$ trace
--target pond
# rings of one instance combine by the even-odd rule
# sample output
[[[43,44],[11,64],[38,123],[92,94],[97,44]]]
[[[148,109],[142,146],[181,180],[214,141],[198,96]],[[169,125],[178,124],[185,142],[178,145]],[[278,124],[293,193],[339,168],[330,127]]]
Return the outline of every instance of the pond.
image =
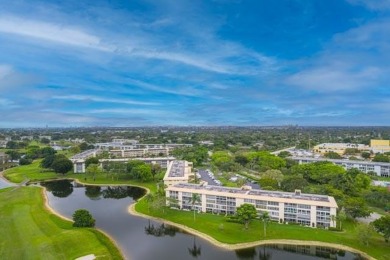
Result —
[[[82,208],[89,210],[96,220],[96,226],[103,230],[113,238],[119,246],[127,259],[141,260],[164,259],[227,259],[265,259],[269,260],[286,259],[293,260],[326,259],[341,259],[345,260],[362,259],[359,255],[341,250],[323,247],[287,245],[269,245],[237,250],[228,250],[217,247],[205,240],[187,233],[174,227],[140,217],[129,215],[127,207],[145,194],[145,189],[128,186],[109,186],[105,187],[93,186],[83,186],[68,180],[42,183],[40,184],[46,187],[50,206],[64,216],[71,218],[75,210]]]

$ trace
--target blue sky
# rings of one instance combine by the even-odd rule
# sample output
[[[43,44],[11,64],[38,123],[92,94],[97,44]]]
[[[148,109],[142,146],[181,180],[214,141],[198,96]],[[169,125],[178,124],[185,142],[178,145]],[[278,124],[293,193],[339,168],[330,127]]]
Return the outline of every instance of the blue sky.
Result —
[[[215,125],[283,125],[288,124],[311,125],[390,125],[390,0],[282,0],[278,1],[260,0],[213,0],[205,1],[165,0],[121,1],[117,0],[73,1],[56,1],[16,0],[12,1],[0,1],[0,127],[87,126]]]

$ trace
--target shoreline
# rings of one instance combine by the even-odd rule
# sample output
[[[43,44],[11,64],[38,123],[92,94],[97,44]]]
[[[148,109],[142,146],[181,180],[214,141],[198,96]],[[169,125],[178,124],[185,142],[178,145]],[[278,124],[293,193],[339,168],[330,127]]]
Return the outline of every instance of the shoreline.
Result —
[[[44,205],[46,209],[47,210],[51,213],[64,220],[73,222],[73,220],[69,218],[62,215],[55,210],[50,206],[48,197],[46,193],[46,189],[45,187],[41,187],[41,193],[44,200]],[[123,259],[127,259],[124,254],[121,248],[111,236],[104,231],[98,228],[94,227],[92,228],[94,229],[106,236],[113,245],[117,248],[121,255]]]
[[[245,243],[229,244],[221,242],[206,234],[181,224],[176,223],[171,221],[160,218],[147,215],[136,211],[135,208],[136,202],[128,207],[128,213],[132,215],[153,220],[161,222],[169,225],[174,226],[185,231],[189,233],[197,236],[209,242],[215,246],[219,247],[224,249],[231,250],[243,249],[262,245],[277,244],[302,245],[321,246],[334,248],[351,252],[359,254],[364,257],[370,260],[376,260],[366,253],[351,247],[343,245],[325,242],[317,241],[296,240],[284,239],[275,239],[260,241],[247,242]]]

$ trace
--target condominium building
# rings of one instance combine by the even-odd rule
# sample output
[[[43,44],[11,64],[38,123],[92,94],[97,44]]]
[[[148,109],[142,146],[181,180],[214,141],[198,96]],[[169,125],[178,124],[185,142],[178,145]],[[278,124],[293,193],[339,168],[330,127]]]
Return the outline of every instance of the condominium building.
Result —
[[[163,179],[164,183],[164,185],[169,186],[180,183],[188,183],[189,180],[191,176],[195,176],[192,172],[192,168],[193,166],[192,162],[190,162],[183,160],[175,160],[171,162],[170,162],[168,166],[167,170]]]
[[[362,144],[341,143],[340,143],[323,143],[313,147],[313,152],[324,154],[330,152],[334,152],[340,154],[338,155],[342,155],[344,154],[346,149],[351,148],[358,149],[356,150],[362,151],[366,151],[370,150],[370,147],[366,145]]]
[[[371,150],[375,153],[381,153],[390,152],[390,140],[381,140],[371,139],[370,144]]]
[[[390,163],[363,161],[335,159],[318,158],[304,157],[291,157],[289,158],[295,161],[296,161],[300,164],[311,163],[317,162],[328,161],[340,166],[347,170],[350,169],[355,168],[365,173],[374,172],[378,176],[386,177],[390,177]]]
[[[236,208],[245,203],[253,204],[260,215],[263,212],[268,212],[271,219],[283,223],[297,223],[312,227],[335,227],[336,224],[332,216],[336,216],[337,204],[333,197],[322,195],[308,194],[304,194],[297,190],[293,193],[289,192],[270,191],[266,190],[232,188],[228,187],[182,183],[171,185],[166,188],[167,205],[185,210],[197,210],[202,212],[206,212],[220,214],[235,214]],[[198,194],[201,200],[192,205],[192,194]]]

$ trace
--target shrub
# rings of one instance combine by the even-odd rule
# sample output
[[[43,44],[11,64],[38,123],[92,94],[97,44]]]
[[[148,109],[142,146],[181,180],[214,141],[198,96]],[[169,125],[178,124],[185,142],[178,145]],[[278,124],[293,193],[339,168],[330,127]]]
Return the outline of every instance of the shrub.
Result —
[[[74,220],[73,226],[76,227],[94,227],[95,225],[95,220],[89,212],[90,211],[88,211],[84,209],[79,209],[78,211],[77,209],[73,215],[73,222]]]

